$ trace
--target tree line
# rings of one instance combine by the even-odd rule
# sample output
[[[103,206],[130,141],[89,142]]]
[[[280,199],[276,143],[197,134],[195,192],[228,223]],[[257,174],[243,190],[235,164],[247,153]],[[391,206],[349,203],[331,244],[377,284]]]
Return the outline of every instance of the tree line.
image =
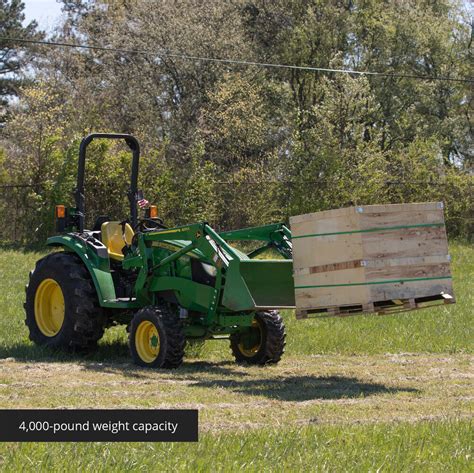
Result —
[[[40,242],[53,231],[52,209],[56,203],[72,204],[71,191],[74,186],[80,137],[92,132],[133,132],[143,145],[140,185],[149,201],[157,204],[162,218],[170,225],[206,220],[221,230],[288,220],[291,215],[351,205],[444,200],[449,234],[453,237],[474,237],[474,149],[472,145],[472,83],[445,79],[472,78],[472,29],[463,3],[450,0],[272,0],[146,0],[64,0],[61,21],[48,37],[35,24],[23,25],[21,1],[1,0],[1,37],[21,37],[80,44],[105,49],[77,49],[0,40],[0,68],[3,126],[0,133],[0,215],[6,224],[0,231],[0,240],[27,243]],[[123,146],[95,141],[90,149],[86,172],[86,205],[89,218],[105,215],[122,220],[127,214],[126,192],[131,160]],[[382,72],[388,75],[362,75],[215,62],[196,58],[229,58],[238,61]],[[15,63],[15,70],[7,72],[7,61]]]

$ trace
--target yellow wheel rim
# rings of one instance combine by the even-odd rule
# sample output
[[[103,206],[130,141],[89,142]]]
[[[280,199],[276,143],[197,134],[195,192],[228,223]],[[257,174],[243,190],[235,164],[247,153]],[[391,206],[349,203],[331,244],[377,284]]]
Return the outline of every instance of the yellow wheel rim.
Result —
[[[245,347],[241,341],[238,345],[239,349],[244,356],[248,357],[252,357],[256,355],[260,349],[262,345],[263,339],[263,331],[261,325],[258,321],[254,319],[252,323],[252,331],[255,331],[255,335],[258,335],[257,338],[258,341],[250,347]]]
[[[63,293],[59,284],[54,280],[49,278],[42,281],[38,287],[35,294],[34,309],[35,320],[38,327],[42,334],[48,337],[53,337],[58,334],[63,324],[65,316],[65,306]]]
[[[151,321],[141,321],[137,328],[135,335],[135,345],[137,353],[141,360],[147,363],[155,361],[158,356],[160,349],[160,337],[156,327]]]

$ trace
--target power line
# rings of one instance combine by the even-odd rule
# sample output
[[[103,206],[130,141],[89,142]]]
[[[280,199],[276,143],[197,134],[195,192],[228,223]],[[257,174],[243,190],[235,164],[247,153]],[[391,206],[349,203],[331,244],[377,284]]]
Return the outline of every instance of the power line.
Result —
[[[218,58],[192,55],[163,50],[155,52],[151,51],[97,46],[91,46],[74,43],[69,43],[6,37],[0,37],[0,41],[5,41],[34,44],[50,46],[102,51],[115,52],[148,56],[162,56],[190,60],[248,66],[253,66],[267,68],[278,68],[328,73],[340,73],[357,75],[386,77],[393,78],[407,78],[431,81],[438,81],[474,83],[474,79],[468,78],[426,76],[411,74],[379,72],[373,71],[362,71],[349,69],[327,68],[311,66],[302,66],[287,64],[270,63],[224,58]]]
[[[248,184],[256,185],[261,184],[275,184],[290,185],[311,184],[334,183],[341,182],[340,179],[321,178],[323,179],[304,179],[300,180],[296,179],[289,180],[285,179],[265,179],[225,180],[220,180],[214,181],[215,184],[224,185],[232,185],[232,186]],[[396,179],[388,179],[383,182],[386,185],[419,184],[434,186],[442,186],[448,183],[442,180],[437,181],[433,180]],[[16,184],[0,184],[0,188],[32,188],[52,183],[49,181],[41,181],[33,184],[20,183]],[[357,179],[350,182],[355,183],[364,183],[367,181],[363,179]]]
[[[35,186],[46,184],[42,182],[39,183],[35,184],[10,184],[0,185],[0,188],[26,188],[37,187]]]

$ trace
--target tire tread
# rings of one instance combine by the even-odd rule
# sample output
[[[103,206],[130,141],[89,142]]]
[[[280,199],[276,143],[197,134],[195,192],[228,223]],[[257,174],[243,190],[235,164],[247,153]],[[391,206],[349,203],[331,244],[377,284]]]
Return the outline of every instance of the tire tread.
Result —
[[[38,344],[50,346],[56,348],[61,348],[71,351],[89,351],[95,348],[99,339],[104,335],[106,316],[99,304],[96,291],[91,277],[80,258],[73,253],[63,252],[57,252],[48,255],[37,261],[35,268],[30,274],[29,283],[26,287],[27,299],[25,304],[26,314],[25,322],[29,329],[29,339]],[[69,293],[64,295],[69,299],[70,310],[66,312],[65,316],[70,318],[70,330],[65,330],[49,340],[45,339],[37,327],[34,315],[34,295],[28,290],[37,272],[54,268],[65,277],[63,283]]]
[[[230,337],[231,343],[231,350],[233,355],[238,363],[244,363],[262,365],[278,363],[281,359],[284,352],[286,334],[283,320],[279,312],[275,310],[267,311],[257,312],[256,316],[265,324],[266,336],[264,345],[258,353],[253,357],[248,357],[242,354],[238,346],[240,334],[235,334]]]

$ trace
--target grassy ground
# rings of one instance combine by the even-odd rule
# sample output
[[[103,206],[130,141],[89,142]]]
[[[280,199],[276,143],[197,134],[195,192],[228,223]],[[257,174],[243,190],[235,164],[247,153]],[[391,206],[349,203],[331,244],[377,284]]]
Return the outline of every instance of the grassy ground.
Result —
[[[107,408],[165,408],[179,406],[186,408],[200,408],[200,427],[205,431],[246,430],[250,428],[260,428],[275,422],[284,427],[317,423],[363,423],[383,421],[416,421],[420,419],[442,419],[452,414],[461,417],[468,416],[472,407],[472,358],[468,355],[404,355],[371,355],[347,356],[343,355],[287,357],[280,365],[268,368],[242,367],[226,361],[209,362],[190,360],[178,371],[140,369],[129,363],[73,362],[42,362],[28,363],[5,361],[0,362],[0,406],[6,408],[102,407]]]
[[[263,472],[269,471],[288,472],[309,471],[332,472],[340,471],[349,472],[450,472],[457,473],[469,470],[472,452],[469,447],[472,436],[472,424],[467,421],[428,422],[393,424],[310,426],[299,428],[282,429],[278,428],[254,430],[223,435],[203,434],[197,444],[9,444],[3,447],[0,459],[9,471],[21,471],[25,469],[54,472],[73,471],[210,471],[223,472],[240,471]]]
[[[184,407],[200,408],[200,444],[5,444],[0,447],[0,467],[10,472],[21,469],[68,470],[141,470],[168,469],[229,471],[238,469],[288,471],[456,471],[470,471],[472,437],[471,430],[473,391],[472,353],[474,337],[472,331],[474,299],[474,248],[453,243],[452,252],[457,305],[389,316],[360,316],[350,318],[296,321],[290,312],[285,314],[288,336],[287,351],[281,364],[270,368],[240,367],[232,362],[226,341],[207,342],[200,353],[191,353],[182,368],[174,372],[141,370],[130,364],[122,326],[109,330],[94,355],[85,359],[67,355],[55,355],[34,346],[28,341],[22,305],[27,274],[40,254],[2,251],[0,255],[0,408],[25,407],[141,407],[145,408]]]

